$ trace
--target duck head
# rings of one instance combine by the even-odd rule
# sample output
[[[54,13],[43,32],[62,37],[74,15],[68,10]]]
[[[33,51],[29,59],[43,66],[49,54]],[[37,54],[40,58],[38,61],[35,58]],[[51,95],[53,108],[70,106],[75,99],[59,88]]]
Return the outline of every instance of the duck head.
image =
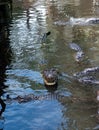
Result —
[[[57,86],[58,82],[58,71],[56,69],[52,68],[51,69],[47,69],[42,72],[42,76],[44,81],[45,86],[49,86],[49,87],[53,86]]]

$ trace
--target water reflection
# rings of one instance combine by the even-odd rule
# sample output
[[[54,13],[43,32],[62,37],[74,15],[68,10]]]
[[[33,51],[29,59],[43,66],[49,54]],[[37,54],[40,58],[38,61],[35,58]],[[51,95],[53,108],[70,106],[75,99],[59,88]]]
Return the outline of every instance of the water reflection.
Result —
[[[11,48],[9,44],[9,37],[8,39],[9,32],[7,27],[6,26],[2,26],[1,24],[0,31],[0,102],[1,106],[0,115],[0,117],[5,110],[6,105],[2,99],[1,97],[4,93],[4,89],[8,86],[5,85],[6,78],[6,74],[5,74],[7,66],[9,66],[11,62],[11,57],[12,53]]]
[[[0,41],[0,53],[1,51],[0,56],[0,88],[4,88],[7,86],[5,85],[4,84],[6,77],[6,73],[5,75],[6,69],[10,64],[11,62],[12,53],[11,48],[9,43],[10,43],[8,36],[9,36],[9,31],[7,27],[5,26],[1,26],[0,29],[0,36],[1,34]]]
[[[7,22],[6,23],[4,22],[5,23],[0,23],[0,103],[1,107],[0,114],[0,129],[3,130],[4,124],[4,117],[3,119],[2,114],[5,110],[6,106],[5,102],[2,97],[4,95],[5,91],[5,89],[9,86],[5,85],[6,79],[6,70],[10,64],[11,62],[12,56],[12,52],[10,44],[9,34],[9,30]]]

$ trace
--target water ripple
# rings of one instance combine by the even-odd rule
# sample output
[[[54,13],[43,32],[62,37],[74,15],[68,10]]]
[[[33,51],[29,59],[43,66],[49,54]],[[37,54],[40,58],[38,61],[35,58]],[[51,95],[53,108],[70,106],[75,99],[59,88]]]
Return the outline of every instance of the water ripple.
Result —
[[[26,78],[30,80],[34,81],[38,83],[43,84],[43,80],[40,72],[30,70],[26,69],[21,70],[23,69],[16,69],[14,70],[7,70],[6,74],[8,75],[12,75],[20,77]]]

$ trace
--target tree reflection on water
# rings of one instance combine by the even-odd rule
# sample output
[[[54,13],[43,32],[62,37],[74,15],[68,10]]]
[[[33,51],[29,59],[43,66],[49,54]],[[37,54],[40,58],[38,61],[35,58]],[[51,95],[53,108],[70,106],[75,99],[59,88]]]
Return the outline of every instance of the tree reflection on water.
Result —
[[[5,73],[8,66],[9,64],[10,66],[12,54],[11,48],[9,42],[10,44],[9,37],[9,32],[8,27],[2,24],[0,26],[0,103],[2,108],[0,112],[0,116],[2,113],[3,112],[4,112],[6,105],[2,99],[1,97],[4,93],[4,89],[8,86],[5,85],[6,78],[6,74]]]

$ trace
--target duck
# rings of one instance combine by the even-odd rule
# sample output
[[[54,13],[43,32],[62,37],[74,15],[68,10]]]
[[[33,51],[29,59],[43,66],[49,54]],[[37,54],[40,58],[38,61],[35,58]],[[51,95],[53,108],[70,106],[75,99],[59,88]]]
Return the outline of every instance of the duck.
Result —
[[[52,33],[49,31],[46,33],[44,33],[41,39],[42,44],[46,43],[46,41],[47,37]]]
[[[49,87],[53,86],[57,86],[58,82],[58,73],[57,69],[53,68],[49,69],[45,69],[42,73],[42,75],[44,82],[45,86],[51,86]]]

